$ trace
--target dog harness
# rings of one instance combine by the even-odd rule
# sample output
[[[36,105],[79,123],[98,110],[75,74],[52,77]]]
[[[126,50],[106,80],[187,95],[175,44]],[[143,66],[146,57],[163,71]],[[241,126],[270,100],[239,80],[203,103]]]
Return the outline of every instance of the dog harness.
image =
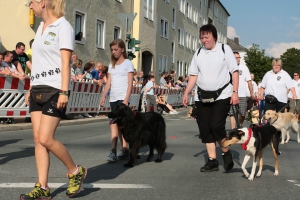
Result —
[[[252,136],[252,129],[250,128],[248,128],[248,134],[249,132],[248,137],[245,143],[241,144],[242,148],[246,151],[247,150],[247,146]]]

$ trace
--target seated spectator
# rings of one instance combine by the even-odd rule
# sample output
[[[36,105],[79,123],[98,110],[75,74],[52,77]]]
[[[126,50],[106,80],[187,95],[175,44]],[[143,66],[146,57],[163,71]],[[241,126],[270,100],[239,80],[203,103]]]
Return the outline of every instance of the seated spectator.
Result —
[[[83,37],[83,33],[82,32],[78,32],[75,36],[75,40],[80,41],[81,41]]]
[[[86,72],[83,73],[81,69],[82,64],[82,60],[78,59],[74,61],[73,60],[72,67],[74,71],[74,74],[77,81],[82,81],[84,78],[85,80],[85,78],[87,74]]]
[[[166,96],[158,94],[157,97],[157,101],[156,99],[157,104],[161,109],[167,113],[172,114],[177,114],[178,112],[172,108],[172,106],[166,102],[165,97]]]
[[[102,83],[104,86],[106,84],[108,75],[108,66],[103,66],[102,68],[102,72],[99,78],[99,79]]]
[[[4,55],[0,54],[0,75],[1,75],[9,76],[11,74],[10,70],[6,67],[4,67],[2,66],[3,56]]]
[[[169,88],[172,87],[173,87],[172,84],[172,76],[171,75],[167,75],[165,78],[166,81]]]
[[[166,79],[165,79],[168,74],[168,72],[162,72],[160,80],[160,86],[164,87],[168,87],[169,89],[170,85],[167,83]]]
[[[13,63],[12,64],[13,56],[13,55],[11,51],[5,51],[3,54],[3,58],[2,65],[3,67],[8,69],[11,73],[10,72],[10,76],[17,78],[21,79],[19,80],[23,80],[26,78],[20,74]]]
[[[184,80],[182,76],[179,76],[178,79],[175,84],[175,87],[180,89],[181,88],[185,88],[185,86],[183,82],[184,82]]]
[[[134,71],[133,82],[133,86],[135,86],[139,84],[138,75],[136,71]]]
[[[91,71],[92,71],[94,66],[93,63],[87,62],[84,67],[84,73],[86,73],[85,79],[88,83],[88,81],[92,81],[93,79],[93,77]]]
[[[144,75],[143,71],[140,71],[138,74],[138,78],[137,76],[139,84],[142,84],[143,83]]]

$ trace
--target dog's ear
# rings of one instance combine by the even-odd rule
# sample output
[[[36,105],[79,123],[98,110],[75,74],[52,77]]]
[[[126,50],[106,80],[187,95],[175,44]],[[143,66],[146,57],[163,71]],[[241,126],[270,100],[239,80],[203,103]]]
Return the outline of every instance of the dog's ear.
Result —
[[[246,134],[241,130],[239,130],[238,133],[239,135],[244,136]]]
[[[124,107],[124,112],[126,119],[126,121],[130,121],[133,120],[133,111],[129,108],[131,107],[127,106],[124,104],[126,107]]]

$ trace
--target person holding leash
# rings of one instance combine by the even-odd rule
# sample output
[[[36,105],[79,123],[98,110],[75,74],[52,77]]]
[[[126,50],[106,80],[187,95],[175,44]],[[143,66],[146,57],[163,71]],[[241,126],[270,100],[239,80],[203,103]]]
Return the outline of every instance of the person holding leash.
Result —
[[[111,62],[109,65],[107,80],[100,103],[101,106],[104,106],[105,98],[107,93],[110,88],[110,103],[111,111],[113,111],[117,105],[122,103],[128,106],[129,105],[129,101],[133,86],[133,76],[134,68],[132,63],[127,57],[126,46],[123,40],[117,39],[110,43],[111,55]],[[117,124],[110,124],[112,149],[107,159],[107,161],[111,162],[115,162],[119,159],[125,159],[129,158],[129,151],[127,147],[127,144]],[[117,147],[118,135],[122,146],[122,149],[117,158],[116,154],[116,149]]]
[[[297,98],[296,100],[292,99],[292,93],[290,90],[288,95],[289,99],[290,112],[294,113],[296,114],[296,118],[299,119],[300,107],[300,77],[299,78],[300,74],[299,72],[294,72],[293,75],[294,77],[293,82],[295,89],[295,93],[296,91]]]
[[[292,80],[290,76],[287,72],[282,69],[283,61],[279,58],[275,58],[272,62],[273,69],[267,72],[264,76],[261,84],[260,91],[260,98],[261,100],[265,99],[265,110],[276,110],[276,112],[280,112],[278,111],[284,112],[283,108],[287,105],[288,95],[287,91],[290,90],[292,94],[292,98],[293,100],[297,100],[297,96],[296,94],[294,85]],[[267,95],[263,96],[264,92]]]
[[[195,102],[197,107],[199,120],[202,143],[205,143],[208,156],[208,161],[199,171],[204,172],[219,171],[219,166],[216,154],[216,142],[218,142],[221,147],[224,164],[223,165],[226,172],[232,169],[234,165],[232,155],[230,150],[221,146],[226,137],[225,125],[227,116],[231,105],[235,105],[239,103],[238,95],[237,93],[239,81],[238,67],[233,53],[231,49],[228,45],[219,43],[217,41],[217,30],[211,23],[200,27],[200,39],[203,47],[197,50],[194,55],[189,70],[189,81],[182,100],[184,106],[187,106],[188,95],[196,83],[199,97],[199,101]],[[231,75],[232,77],[232,85],[231,82]]]
[[[67,176],[69,179],[69,184],[66,193],[67,196],[72,197],[77,194],[80,190],[87,173],[87,169],[79,165],[75,165],[74,162],[65,146],[54,137],[56,129],[59,124],[61,117],[61,109],[65,108],[68,102],[68,88],[70,81],[70,62],[71,56],[74,46],[74,32],[72,27],[69,22],[64,17],[65,0],[31,0],[29,3],[31,10],[32,8],[36,16],[43,19],[37,31],[32,48],[33,50],[32,65],[30,89],[26,95],[25,100],[29,108],[33,129],[33,133],[35,145],[35,157],[38,175],[38,181],[30,192],[25,194],[21,194],[20,200],[46,199],[50,199],[50,189],[48,186],[48,178],[50,163],[50,157],[49,152],[53,153],[66,167],[68,171]]]

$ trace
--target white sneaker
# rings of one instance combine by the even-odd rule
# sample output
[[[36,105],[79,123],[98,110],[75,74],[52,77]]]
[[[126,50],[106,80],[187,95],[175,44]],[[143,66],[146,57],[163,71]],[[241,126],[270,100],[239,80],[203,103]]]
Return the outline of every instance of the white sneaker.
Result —
[[[85,112],[84,117],[88,118],[92,118],[92,116],[87,113],[86,114]]]
[[[75,114],[74,119],[80,119],[85,118],[83,116],[79,114],[79,115],[76,116]]]

